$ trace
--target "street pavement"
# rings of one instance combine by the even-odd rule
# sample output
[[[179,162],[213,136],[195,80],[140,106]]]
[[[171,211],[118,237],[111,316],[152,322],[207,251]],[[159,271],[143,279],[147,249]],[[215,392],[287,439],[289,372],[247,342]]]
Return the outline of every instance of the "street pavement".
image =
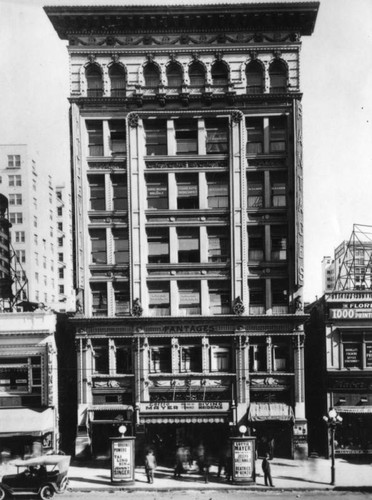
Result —
[[[148,484],[145,473],[144,467],[137,467],[135,473],[135,481],[134,485],[122,484],[118,485],[111,483],[110,463],[97,461],[88,463],[73,461],[69,471],[69,491],[100,491],[131,490],[136,491],[205,490],[230,491],[243,489],[261,491],[271,489],[265,486],[261,466],[261,460],[256,460],[256,482],[248,485],[243,485],[227,483],[224,477],[217,478],[217,466],[212,466],[210,471],[209,482],[205,484],[203,476],[195,472],[185,474],[179,479],[173,478],[173,469],[159,466],[155,473],[155,479],[153,484]],[[351,490],[372,492],[372,459],[361,461],[340,459],[336,459],[336,486],[330,485],[331,473],[331,464],[330,460],[319,458],[298,461],[277,458],[271,461],[271,465],[274,487],[271,491],[286,490],[339,490]],[[0,466],[0,475],[15,473],[16,469],[8,464]]]

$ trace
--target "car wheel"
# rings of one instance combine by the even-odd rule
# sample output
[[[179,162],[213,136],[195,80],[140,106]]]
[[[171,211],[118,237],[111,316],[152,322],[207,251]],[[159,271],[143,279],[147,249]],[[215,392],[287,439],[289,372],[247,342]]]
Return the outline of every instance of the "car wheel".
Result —
[[[48,500],[52,498],[53,498],[55,492],[52,486],[48,485],[45,485],[41,488],[40,493],[40,498],[43,500]]]
[[[1,485],[0,488],[0,500],[4,500],[6,495],[6,493],[3,487]]]

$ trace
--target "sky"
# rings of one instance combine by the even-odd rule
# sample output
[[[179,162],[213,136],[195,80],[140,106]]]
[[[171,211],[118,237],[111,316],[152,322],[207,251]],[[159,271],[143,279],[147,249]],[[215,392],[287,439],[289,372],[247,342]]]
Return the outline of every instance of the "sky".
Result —
[[[354,223],[372,225],[372,98],[372,0],[320,0],[320,7],[313,36],[302,38],[301,65],[301,89],[303,93],[304,148],[305,274],[305,302],[321,295],[321,261],[324,255],[333,256],[334,248],[341,242],[350,238]],[[43,171],[52,175],[55,181],[68,183],[70,163],[69,154],[68,103],[69,88],[68,61],[66,42],[59,39],[42,8],[46,4],[65,4],[63,0],[0,0],[0,59],[1,69],[0,144],[28,144]],[[206,0],[202,3],[234,3],[226,0]],[[89,4],[102,3],[95,0],[89,0]],[[195,5],[199,0],[187,0]],[[122,0],[110,0],[111,4]],[[153,0],[146,3],[161,3]]]

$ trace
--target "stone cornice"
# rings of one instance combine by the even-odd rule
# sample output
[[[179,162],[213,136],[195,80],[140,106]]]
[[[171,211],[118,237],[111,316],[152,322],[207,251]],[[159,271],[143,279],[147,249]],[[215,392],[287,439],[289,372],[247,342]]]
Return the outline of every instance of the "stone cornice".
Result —
[[[68,39],[71,33],[104,33],[108,34],[123,33],[135,33],[140,32],[153,34],[158,32],[169,33],[209,32],[220,33],[251,31],[255,33],[266,33],[272,31],[284,31],[297,32],[303,35],[312,35],[320,2],[288,3],[252,3],[205,5],[201,4],[197,5],[155,6],[107,6],[102,5],[80,6],[76,5],[68,6],[48,6],[43,8],[61,39]]]

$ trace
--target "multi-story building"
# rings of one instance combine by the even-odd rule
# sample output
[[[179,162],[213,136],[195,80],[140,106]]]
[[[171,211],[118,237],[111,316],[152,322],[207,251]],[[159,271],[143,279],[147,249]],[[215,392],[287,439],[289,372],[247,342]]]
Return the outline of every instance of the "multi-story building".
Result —
[[[44,8],[61,39],[68,40],[71,82],[72,175],[73,186],[75,267],[78,313],[71,322],[76,330],[78,373],[78,428],[75,452],[91,451],[95,456],[108,455],[110,436],[117,435],[117,427],[124,422],[140,449],[146,441],[156,444],[159,457],[182,442],[195,447],[201,440],[215,454],[230,434],[244,423],[257,438],[259,454],[275,439],[275,455],[291,457],[307,454],[307,425],[305,416],[302,289],[303,285],[302,117],[300,81],[301,36],[311,35],[317,15],[318,2],[217,5],[173,6],[116,5],[79,6],[67,1],[65,5]]]
[[[57,235],[57,270],[58,274],[57,278],[58,296],[58,311],[62,312],[75,311],[76,301],[75,293],[73,283],[73,257],[72,234],[72,206],[71,195],[64,184],[56,185],[56,198],[57,208],[56,213]]]
[[[56,317],[52,312],[36,311],[34,312],[13,312],[0,314],[0,441],[1,459],[12,457],[28,457],[54,450],[58,450],[59,434],[58,429],[58,402],[57,357],[54,335],[56,328]]]
[[[58,244],[60,236],[57,221],[57,205],[61,206],[61,201],[57,199],[51,176],[45,176],[41,174],[36,162],[31,156],[27,145],[14,144],[16,145],[0,145],[0,192],[8,198],[11,243],[15,253],[11,255],[12,264],[21,293],[19,297],[20,301],[25,300],[37,304],[41,303],[56,310],[65,308],[65,302],[60,302],[58,283],[59,278],[58,249]],[[67,232],[64,235],[64,246],[71,247],[71,233]],[[69,271],[69,286],[72,280],[72,270],[70,264]],[[16,285],[13,286],[13,294],[17,295]],[[69,310],[75,310],[73,301],[73,307]],[[69,260],[71,251],[69,249]]]

